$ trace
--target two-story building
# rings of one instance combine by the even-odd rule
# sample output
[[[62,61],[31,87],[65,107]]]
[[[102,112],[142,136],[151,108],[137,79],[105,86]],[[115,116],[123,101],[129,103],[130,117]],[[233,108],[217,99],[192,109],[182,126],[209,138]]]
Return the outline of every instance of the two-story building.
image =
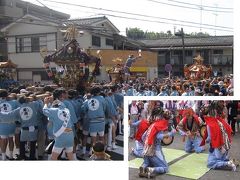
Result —
[[[81,48],[88,49],[114,49],[114,34],[118,34],[119,30],[105,17],[92,18],[84,19],[66,20],[61,22],[54,21],[27,14],[20,18],[16,21],[9,24],[0,30],[5,34],[5,38],[7,39],[7,44],[8,58],[18,65],[17,74],[17,79],[20,81],[31,81],[35,82],[42,81],[48,81],[49,79],[43,67],[43,57],[41,57],[40,51],[44,49],[49,54],[53,53],[57,49],[61,48],[66,42],[64,40],[64,35],[66,30],[69,25],[74,24],[78,29],[82,31],[77,39],[80,44]]]
[[[142,40],[141,42],[145,44],[145,48],[158,52],[158,75],[161,76],[167,75],[164,68],[166,64],[171,64],[173,68],[172,72],[174,76],[175,75],[182,75],[183,69],[184,64],[193,64],[193,59],[196,55],[200,54],[204,59],[204,64],[211,64],[213,68],[213,72],[218,73],[218,75],[233,74],[233,36],[209,36],[205,37],[184,37],[184,43],[181,38],[177,37],[163,38],[156,40]],[[183,61],[183,45],[184,47],[184,52],[185,56]]]

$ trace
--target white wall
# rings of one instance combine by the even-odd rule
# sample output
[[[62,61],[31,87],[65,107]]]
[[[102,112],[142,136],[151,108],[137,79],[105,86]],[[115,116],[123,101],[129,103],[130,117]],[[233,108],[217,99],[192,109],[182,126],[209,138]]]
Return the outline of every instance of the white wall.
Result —
[[[92,35],[88,32],[86,31],[85,30],[83,35],[78,37],[77,40],[80,45],[81,48],[87,49],[92,46],[91,42],[92,44]]]
[[[92,45],[92,34],[87,31],[84,31],[84,35],[81,36],[77,38],[77,40],[79,43],[81,48],[88,49],[90,46],[93,49],[113,49],[113,46],[107,46],[106,43],[106,38],[108,38],[102,35],[99,35],[95,34],[95,36],[97,36],[101,37],[101,47],[93,46]],[[112,37],[108,37],[109,39],[113,39]]]
[[[47,47],[48,51],[53,51],[57,48],[56,45],[56,34],[47,34]]]
[[[35,53],[17,53],[9,54],[9,59],[13,61],[16,65],[17,63],[17,68],[42,68],[43,66],[43,58],[41,57],[39,52]]]
[[[156,67],[150,67],[148,71],[147,77],[149,80],[153,80],[153,79],[158,77],[158,68]]]
[[[21,80],[32,80],[32,72],[30,71],[21,71],[19,72],[18,73],[18,79]]]
[[[43,59],[40,54],[40,52],[26,53],[16,53],[16,36],[19,35],[28,35],[48,33],[50,34],[46,34],[47,38],[47,47],[48,51],[53,52],[56,48],[56,36],[55,32],[58,30],[54,27],[48,26],[41,26],[26,24],[15,24],[15,25],[11,27],[8,31],[8,47],[9,59],[13,61],[14,63],[18,65],[18,68],[42,68],[43,66]]]
[[[16,38],[14,37],[8,37],[7,41],[8,45],[8,53],[12,54],[10,53],[16,53]]]
[[[9,29],[7,35],[10,36],[22,35],[39,34],[53,32],[57,32],[57,27],[55,27],[48,25],[45,26],[41,25],[37,25],[22,23],[17,23]],[[39,23],[39,21],[35,21],[37,22],[28,22],[31,23]]]

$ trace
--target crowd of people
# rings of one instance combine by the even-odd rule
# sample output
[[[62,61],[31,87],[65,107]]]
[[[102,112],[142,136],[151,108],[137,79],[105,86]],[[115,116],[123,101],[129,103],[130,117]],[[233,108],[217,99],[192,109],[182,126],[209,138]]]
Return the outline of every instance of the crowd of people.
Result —
[[[94,85],[86,89],[79,91],[73,89],[67,90],[61,87],[53,86],[46,86],[36,83],[35,86],[23,85],[16,87],[11,87],[8,89],[0,89],[0,143],[1,151],[0,153],[2,160],[43,160],[46,152],[50,153],[48,159],[54,160],[61,159],[65,156],[69,160],[83,159],[81,157],[87,156],[94,160],[109,160],[112,158],[104,151],[111,151],[117,148],[115,138],[117,134],[122,134],[123,130],[122,128],[123,110],[123,97],[116,86],[110,86]],[[90,149],[88,148],[87,139],[91,139]],[[29,153],[25,152],[29,149]],[[81,152],[78,154],[75,152]]]
[[[233,79],[232,75],[228,75],[223,77],[213,77],[209,79],[197,81],[191,82],[193,81],[186,80],[176,77],[172,77],[171,79],[167,78],[162,79],[158,78],[152,81],[141,78],[135,78],[137,79],[127,81],[127,83],[122,83],[121,85],[123,94],[127,96],[233,96],[234,91],[233,84]]]
[[[232,142],[232,138],[239,129],[240,117],[240,101],[189,101],[170,101],[133,101],[129,102],[129,107],[128,111],[129,119],[129,138],[134,139],[135,141],[135,147],[132,148],[131,154],[139,158],[143,158],[143,163],[139,168],[139,176],[150,178],[158,174],[162,174],[168,172],[169,168],[162,150],[162,145],[168,145],[173,142],[173,138],[177,133],[183,138],[184,148],[185,152],[190,153],[194,152],[199,153],[205,152],[208,148],[208,158],[206,166],[211,169],[217,169],[226,168],[235,171],[239,163],[238,161],[229,157],[229,153]]]

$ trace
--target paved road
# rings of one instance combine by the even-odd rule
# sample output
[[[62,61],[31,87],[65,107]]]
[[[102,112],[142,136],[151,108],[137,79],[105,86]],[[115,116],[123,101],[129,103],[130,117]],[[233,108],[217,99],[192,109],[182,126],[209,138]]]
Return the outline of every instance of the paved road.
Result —
[[[240,178],[240,168],[238,167],[236,172],[229,171],[225,170],[211,170],[209,171],[200,178],[202,180],[215,180],[213,179],[222,180],[239,180]],[[233,138],[233,142],[232,147],[230,153],[230,157],[233,158],[240,159],[240,133],[238,132]],[[184,145],[180,136],[176,134],[174,142],[167,148],[179,149],[182,150],[184,149]],[[164,174],[165,175],[159,175],[154,178],[154,179],[159,180],[182,180],[187,178],[185,178],[177,177]],[[144,178],[139,178],[138,173],[138,169],[129,168],[129,180],[137,180],[142,179]],[[134,146],[134,141],[130,139],[129,142],[129,151],[130,153],[132,147]],[[132,156],[129,152],[129,161],[130,160],[134,159],[136,157]],[[204,152],[206,153],[209,151],[207,150]]]

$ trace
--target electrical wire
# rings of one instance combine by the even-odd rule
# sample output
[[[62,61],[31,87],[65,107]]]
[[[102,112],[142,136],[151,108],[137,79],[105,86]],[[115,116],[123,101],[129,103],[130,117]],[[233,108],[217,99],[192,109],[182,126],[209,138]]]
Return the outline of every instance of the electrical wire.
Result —
[[[167,5],[176,7],[188,9],[195,10],[200,10],[200,9],[204,11],[214,12],[223,13],[233,13],[233,11],[216,10],[213,10],[205,9],[201,7],[199,8],[189,7],[181,5],[172,4],[158,1],[154,0],[145,0],[147,1],[155,3]],[[45,0],[47,1],[49,0]],[[200,4],[199,6],[201,6]]]
[[[227,29],[234,29],[229,27],[224,26],[212,25],[210,24],[198,23],[190,21],[179,20],[175,19],[166,18],[162,17],[154,16],[147,15],[135,13],[126,12],[122,11],[116,11],[116,13],[124,14],[128,14],[131,15],[144,17],[156,19],[168,20],[169,21],[180,22],[190,24],[202,25],[206,26],[215,27]],[[104,10],[101,8],[99,9],[97,10]],[[113,12],[113,10],[108,10],[111,12]],[[52,5],[51,7],[53,7]]]
[[[208,8],[212,8],[214,9],[217,7],[213,6],[211,6],[196,4],[194,4],[181,1],[171,0],[167,0],[169,1],[178,3],[183,4],[195,6],[199,6]],[[221,7],[217,6],[218,9],[226,9],[233,10],[233,8],[231,8]]]
[[[191,25],[187,25],[175,23],[172,23],[160,21],[149,20],[136,18],[131,17],[121,16],[109,14],[101,14],[103,15],[110,16],[118,18],[128,19],[142,21],[147,22],[151,22],[163,24],[179,25],[180,26],[189,27],[200,28],[197,26]],[[216,30],[220,31],[233,32],[233,30],[217,29],[218,28],[203,27],[205,29]]]

